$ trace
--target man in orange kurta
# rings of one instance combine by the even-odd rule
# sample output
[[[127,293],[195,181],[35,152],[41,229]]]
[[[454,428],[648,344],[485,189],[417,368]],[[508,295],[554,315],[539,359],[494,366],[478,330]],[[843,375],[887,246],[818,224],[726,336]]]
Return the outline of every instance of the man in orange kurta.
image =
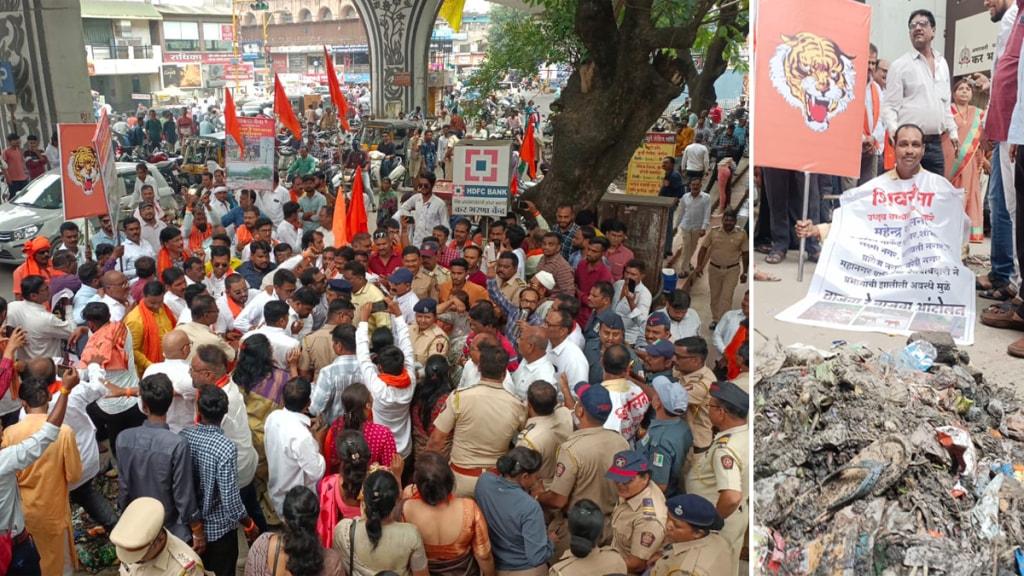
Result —
[[[68,559],[77,567],[77,556],[75,552],[70,504],[68,499],[69,485],[79,480],[82,474],[82,465],[73,430],[65,423],[60,429],[57,440],[49,446],[35,463],[18,473],[18,480],[27,531],[31,534],[42,557],[40,563],[43,576],[60,576]],[[47,412],[50,395],[46,382],[33,379],[22,384],[19,393],[27,414],[21,422],[3,430],[2,445],[5,449],[24,441],[42,429],[48,418]]]

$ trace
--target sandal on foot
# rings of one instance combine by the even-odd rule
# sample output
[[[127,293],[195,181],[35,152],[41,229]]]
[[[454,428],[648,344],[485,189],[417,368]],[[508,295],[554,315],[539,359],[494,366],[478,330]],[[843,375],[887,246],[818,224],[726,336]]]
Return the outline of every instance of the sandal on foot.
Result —
[[[808,253],[807,258],[807,260],[813,263],[817,263],[819,260],[821,252],[820,251],[818,252],[812,253]]]
[[[755,251],[759,253],[766,254],[770,254],[772,250],[772,249],[771,245],[760,245],[755,247]]]
[[[999,287],[994,287],[987,290],[983,290],[978,293],[979,297],[990,300],[1003,301],[1009,300],[1016,296],[1016,294],[1010,286],[1006,285]]]
[[[786,256],[784,252],[777,251],[773,251],[765,257],[765,262],[769,264],[776,264],[780,263],[784,260]]]
[[[776,282],[780,282],[782,279],[772,274],[758,271],[754,275],[754,281]]]

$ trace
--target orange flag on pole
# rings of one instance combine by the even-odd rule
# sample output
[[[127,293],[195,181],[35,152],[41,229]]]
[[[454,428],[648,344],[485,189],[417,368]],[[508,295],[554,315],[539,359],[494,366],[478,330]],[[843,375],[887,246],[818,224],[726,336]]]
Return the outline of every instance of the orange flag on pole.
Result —
[[[348,235],[348,240],[350,244],[355,234],[368,232],[368,222],[364,198],[364,190],[361,167],[357,167],[353,178],[352,193],[352,205],[348,215],[346,231]]]
[[[274,113],[278,116],[278,120],[287,128],[292,132],[295,138],[302,140],[302,130],[301,125],[295,114],[290,102],[277,75],[275,73],[274,104]]]
[[[334,244],[335,248],[339,248],[348,245],[350,242],[347,231],[347,216],[345,194],[341,190],[335,201],[332,226],[332,232],[334,236]]]
[[[534,134],[534,124],[532,118],[530,118],[524,135],[522,144],[520,148],[520,156],[521,164],[518,166],[520,175],[527,171],[531,179],[536,179],[536,163],[537,159],[536,150],[536,144]]]
[[[346,132],[351,131],[347,118],[347,103],[341,91],[339,82],[334,67],[333,59],[327,50],[325,45],[324,50],[329,90],[332,102],[335,106],[340,123],[342,127]]]
[[[226,88],[225,91],[225,106],[224,110],[225,122],[225,132],[233,138],[238,146],[240,151],[240,157],[244,159],[244,145],[242,137],[242,132],[238,118],[231,90]]]

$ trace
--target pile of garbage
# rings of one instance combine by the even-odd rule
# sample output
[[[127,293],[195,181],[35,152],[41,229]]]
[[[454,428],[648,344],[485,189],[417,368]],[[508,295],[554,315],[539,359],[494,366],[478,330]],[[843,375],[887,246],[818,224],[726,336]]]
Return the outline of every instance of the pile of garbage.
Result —
[[[755,362],[754,469],[755,564],[761,574],[808,575],[815,574],[884,575],[949,574],[1020,575],[1024,568],[1024,494],[1024,401],[1008,388],[990,384],[946,332],[912,334],[905,349],[889,353],[838,342],[828,352],[801,345],[785,348],[777,341],[759,341]]]

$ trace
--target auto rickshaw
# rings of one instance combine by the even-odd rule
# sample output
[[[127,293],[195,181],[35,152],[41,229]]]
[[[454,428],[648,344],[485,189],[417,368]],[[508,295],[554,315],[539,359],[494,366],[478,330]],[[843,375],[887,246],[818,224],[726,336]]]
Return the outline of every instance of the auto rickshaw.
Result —
[[[421,124],[414,122],[403,120],[375,119],[364,121],[361,133],[360,140],[363,149],[367,151],[375,151],[382,140],[384,133],[388,134],[395,146],[396,155],[401,156],[404,160],[408,160],[408,144],[414,129],[422,128]]]
[[[182,151],[183,163],[181,169],[184,174],[188,174],[189,184],[198,184],[201,180],[201,175],[209,170],[210,162],[214,162],[221,167],[225,166],[224,148],[225,144],[225,132],[219,132],[203,136],[189,136],[182,139]]]

